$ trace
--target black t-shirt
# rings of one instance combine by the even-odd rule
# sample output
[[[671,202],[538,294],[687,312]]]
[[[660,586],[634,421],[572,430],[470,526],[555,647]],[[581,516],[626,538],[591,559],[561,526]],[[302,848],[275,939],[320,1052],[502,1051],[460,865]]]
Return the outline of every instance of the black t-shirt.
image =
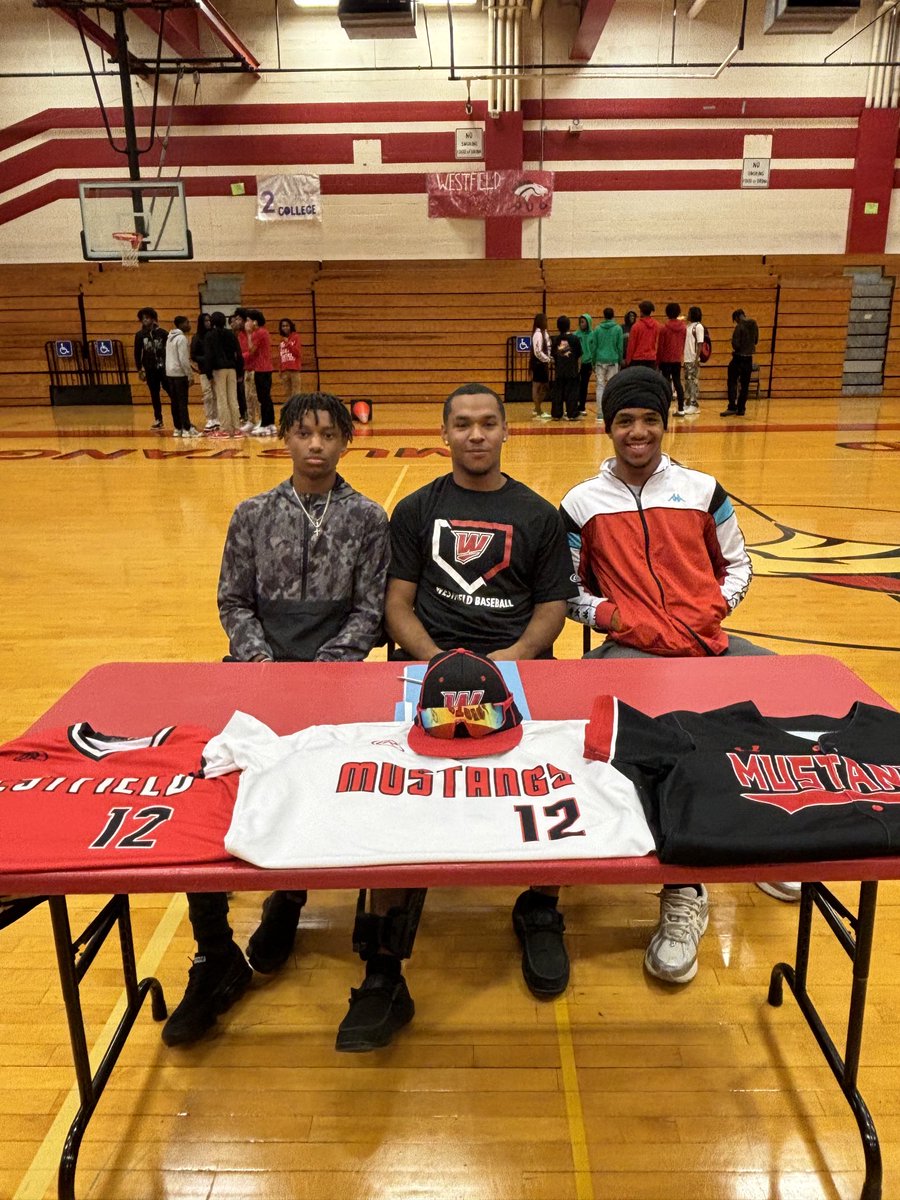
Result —
[[[164,374],[167,332],[158,325],[154,325],[149,331],[145,332],[143,328],[136,333],[134,343],[134,354],[137,367],[152,374]]]
[[[389,576],[418,584],[414,610],[430,636],[442,650],[461,646],[482,654],[512,645],[527,627],[536,605],[577,595],[571,558],[557,509],[524,485],[508,477],[502,488],[488,492],[463,489],[447,474],[398,502],[390,521],[392,554]]]

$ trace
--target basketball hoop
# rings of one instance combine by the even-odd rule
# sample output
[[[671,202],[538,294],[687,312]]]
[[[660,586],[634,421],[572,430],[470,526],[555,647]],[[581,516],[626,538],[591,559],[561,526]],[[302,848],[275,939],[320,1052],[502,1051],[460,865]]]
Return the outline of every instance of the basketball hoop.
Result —
[[[113,232],[111,237],[120,243],[121,258],[122,266],[128,268],[138,268],[140,260],[140,252],[144,239],[143,235],[135,231]]]

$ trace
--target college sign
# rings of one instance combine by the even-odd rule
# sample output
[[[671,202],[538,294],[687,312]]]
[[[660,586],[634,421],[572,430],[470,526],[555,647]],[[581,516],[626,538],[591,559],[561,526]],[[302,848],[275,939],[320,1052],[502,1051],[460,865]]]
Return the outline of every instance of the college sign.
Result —
[[[257,219],[261,221],[312,220],[322,221],[320,178],[317,174],[275,174],[264,177],[257,177]]]
[[[551,216],[554,174],[546,171],[501,170],[488,170],[476,172],[452,172],[430,173],[425,177],[428,199],[428,217],[437,218],[538,217]]]

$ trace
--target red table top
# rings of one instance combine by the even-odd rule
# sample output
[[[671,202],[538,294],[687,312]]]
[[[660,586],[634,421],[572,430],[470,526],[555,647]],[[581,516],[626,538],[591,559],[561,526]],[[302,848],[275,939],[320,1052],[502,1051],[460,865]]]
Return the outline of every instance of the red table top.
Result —
[[[282,735],[314,723],[391,720],[403,690],[404,663],[368,662],[323,664],[119,663],[94,667],[33,725],[34,730],[86,721],[101,730],[137,737],[164,725],[190,723],[220,729],[237,708],[252,714]],[[843,716],[855,700],[891,707],[846,666],[824,655],[701,659],[530,661],[517,663],[533,720],[587,718],[595,695],[609,693],[652,715],[678,709],[705,710],[752,699],[765,715],[779,716],[814,712],[828,716]],[[699,869],[660,864],[654,855],[642,858],[514,863],[435,864],[282,871],[264,870],[233,859],[203,866],[0,874],[0,892],[54,894],[407,886],[451,886],[499,884],[654,883],[695,880]],[[702,868],[703,882],[771,880],[851,880],[900,878],[900,858]]]

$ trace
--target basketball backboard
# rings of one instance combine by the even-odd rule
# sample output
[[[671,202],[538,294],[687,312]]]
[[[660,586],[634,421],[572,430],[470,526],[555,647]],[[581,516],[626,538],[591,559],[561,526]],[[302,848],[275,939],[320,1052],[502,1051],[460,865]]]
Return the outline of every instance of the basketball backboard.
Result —
[[[114,236],[130,233],[142,237],[138,256],[141,261],[194,258],[191,234],[187,226],[186,206],[183,181],[175,179],[155,180],[101,180],[79,181],[78,186],[82,220],[82,248],[85,259],[95,261],[115,261],[122,258],[122,239]]]

